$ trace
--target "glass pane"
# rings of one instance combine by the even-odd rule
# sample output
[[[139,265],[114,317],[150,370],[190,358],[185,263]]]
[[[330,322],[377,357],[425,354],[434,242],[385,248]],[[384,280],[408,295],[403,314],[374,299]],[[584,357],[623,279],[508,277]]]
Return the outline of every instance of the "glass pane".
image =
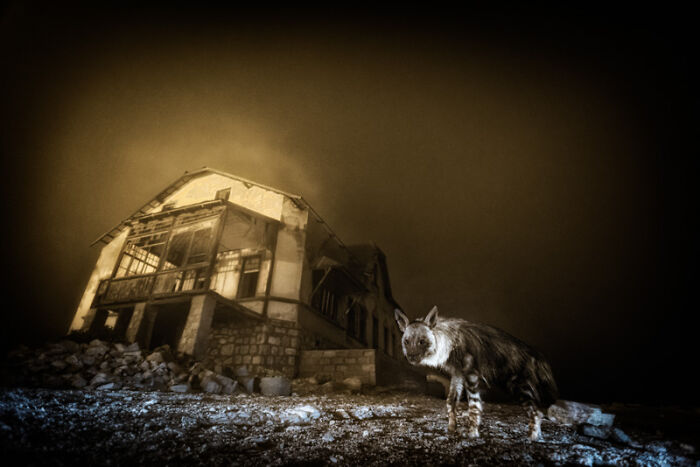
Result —
[[[186,264],[194,264],[203,262],[207,260],[209,255],[212,233],[212,228],[207,228],[195,231],[189,258]]]
[[[170,242],[165,263],[163,269],[173,269],[183,267],[185,264],[185,256],[192,236],[192,232],[181,232],[173,236]]]

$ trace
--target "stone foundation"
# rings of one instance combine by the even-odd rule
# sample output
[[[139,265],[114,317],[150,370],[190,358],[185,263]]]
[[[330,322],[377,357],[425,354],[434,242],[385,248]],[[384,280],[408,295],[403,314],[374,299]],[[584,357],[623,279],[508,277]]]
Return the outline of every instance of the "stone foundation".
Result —
[[[326,375],[335,381],[341,381],[349,377],[358,377],[365,385],[397,386],[423,393],[426,388],[425,373],[413,368],[374,349],[337,349],[335,350],[303,350],[300,357],[299,372],[299,377],[307,377],[319,375]]]
[[[286,321],[270,319],[263,321],[234,318],[224,319],[219,317],[215,317],[211,330],[207,352],[207,357],[224,366],[233,368],[246,367],[250,374],[255,375],[281,374],[290,378],[296,375],[296,362],[300,346],[300,332],[294,323]]]
[[[377,385],[376,376],[375,349],[337,349],[335,350],[305,350],[301,352],[299,371],[299,377],[308,377],[321,374],[327,376],[336,381],[340,381],[349,377],[358,377],[366,385]]]

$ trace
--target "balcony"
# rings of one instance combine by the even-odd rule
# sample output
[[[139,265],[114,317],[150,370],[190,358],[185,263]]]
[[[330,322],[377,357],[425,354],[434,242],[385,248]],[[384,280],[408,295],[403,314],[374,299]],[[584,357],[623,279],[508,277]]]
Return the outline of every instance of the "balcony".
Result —
[[[145,301],[213,290],[227,299],[249,298],[264,294],[272,255],[269,247],[274,230],[269,228],[267,222],[228,206],[217,203],[212,206],[187,208],[149,215],[135,221],[111,277],[100,282],[93,303],[93,308],[122,303]]]

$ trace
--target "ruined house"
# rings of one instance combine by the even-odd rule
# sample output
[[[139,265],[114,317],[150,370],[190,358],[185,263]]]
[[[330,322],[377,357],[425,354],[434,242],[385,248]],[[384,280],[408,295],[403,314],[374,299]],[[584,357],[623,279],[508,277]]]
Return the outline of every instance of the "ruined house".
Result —
[[[82,297],[69,330],[96,332],[108,330],[116,337],[151,349],[164,344],[200,359],[208,358],[226,367],[245,367],[254,374],[277,372],[291,377],[325,373],[337,379],[358,375],[366,384],[385,384],[422,378],[412,374],[401,357],[399,333],[392,314],[397,305],[392,296],[385,255],[376,245],[345,246],[304,198],[209,168],[203,168],[180,177],[129,217],[94,242],[103,244],[99,258]]]

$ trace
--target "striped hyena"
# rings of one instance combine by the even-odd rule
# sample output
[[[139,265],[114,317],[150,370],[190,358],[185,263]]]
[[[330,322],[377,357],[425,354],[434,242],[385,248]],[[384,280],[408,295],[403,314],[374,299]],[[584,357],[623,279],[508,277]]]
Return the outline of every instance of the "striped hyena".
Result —
[[[447,396],[448,432],[454,432],[456,428],[456,407],[466,386],[468,398],[468,433],[470,437],[478,437],[482,406],[479,390],[480,383],[500,388],[520,400],[527,409],[530,418],[529,431],[530,439],[536,440],[541,436],[540,423],[543,415],[542,411],[557,399],[557,388],[549,365],[538,351],[503,331],[490,326],[474,323],[461,319],[439,318],[437,307],[433,308],[424,319],[411,322],[401,310],[395,309],[395,318],[403,334],[402,345],[404,354],[410,364],[428,366],[441,370],[451,377],[449,392]]]

